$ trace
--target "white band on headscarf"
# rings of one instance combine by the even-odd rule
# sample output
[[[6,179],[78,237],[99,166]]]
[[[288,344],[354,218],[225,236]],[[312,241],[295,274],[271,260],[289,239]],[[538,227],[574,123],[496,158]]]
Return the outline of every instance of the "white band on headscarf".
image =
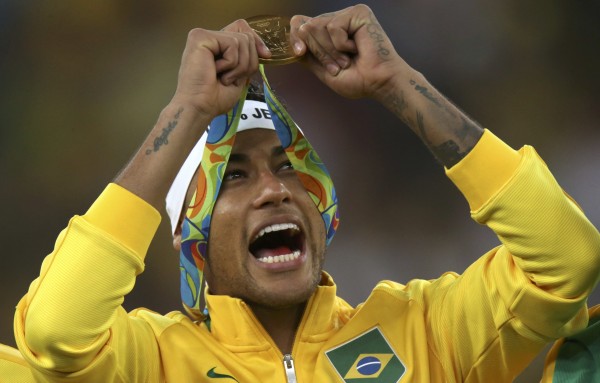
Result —
[[[180,219],[188,189],[201,161],[207,137],[207,133],[205,132],[190,153],[174,180],[170,188],[166,197],[166,210],[170,220],[173,235],[179,225]],[[242,113],[237,130],[237,132],[255,128],[259,128],[275,130],[268,108],[266,103],[253,100],[245,100]]]

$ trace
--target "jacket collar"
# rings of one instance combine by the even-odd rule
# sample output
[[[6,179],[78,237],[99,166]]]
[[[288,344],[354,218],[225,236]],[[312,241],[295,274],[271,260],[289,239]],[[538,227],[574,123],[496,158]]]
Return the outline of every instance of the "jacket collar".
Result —
[[[222,295],[213,295],[206,293],[206,300],[210,318],[210,324],[211,332],[218,342],[229,348],[241,351],[250,351],[250,349],[268,349],[273,343],[260,323],[255,317],[250,307],[240,299]],[[296,336],[296,341],[317,341],[321,338],[325,338],[344,324],[352,307],[336,295],[336,285],[329,274],[323,271],[320,283],[308,302]]]

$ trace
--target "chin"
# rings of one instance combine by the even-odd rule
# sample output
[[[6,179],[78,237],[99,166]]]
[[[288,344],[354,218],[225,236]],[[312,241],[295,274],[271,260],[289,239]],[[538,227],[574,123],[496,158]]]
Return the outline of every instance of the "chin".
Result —
[[[316,290],[320,277],[315,280],[305,281],[299,285],[295,284],[290,285],[290,282],[283,282],[281,286],[279,283],[274,286],[270,286],[268,291],[263,290],[262,292],[253,297],[248,297],[243,299],[265,307],[274,308],[285,308],[301,304],[307,302]]]
[[[306,303],[312,295],[312,292],[300,295],[288,296],[276,295],[278,296],[264,296],[260,297],[254,301],[248,303],[250,303],[271,309],[284,309],[300,305]]]

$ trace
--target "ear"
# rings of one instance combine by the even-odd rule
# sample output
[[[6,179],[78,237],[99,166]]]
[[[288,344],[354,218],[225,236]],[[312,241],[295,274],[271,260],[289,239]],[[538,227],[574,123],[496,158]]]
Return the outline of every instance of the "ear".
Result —
[[[173,236],[173,246],[175,250],[179,252],[181,249],[181,225],[179,225],[176,230]]]

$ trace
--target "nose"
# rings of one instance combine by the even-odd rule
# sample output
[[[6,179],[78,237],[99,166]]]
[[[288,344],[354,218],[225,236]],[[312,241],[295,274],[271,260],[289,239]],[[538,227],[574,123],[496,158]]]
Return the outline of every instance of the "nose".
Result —
[[[291,200],[292,196],[291,192],[282,180],[270,171],[264,171],[259,174],[257,185],[258,192],[253,204],[255,208],[260,208],[273,205],[274,206],[278,206]]]

